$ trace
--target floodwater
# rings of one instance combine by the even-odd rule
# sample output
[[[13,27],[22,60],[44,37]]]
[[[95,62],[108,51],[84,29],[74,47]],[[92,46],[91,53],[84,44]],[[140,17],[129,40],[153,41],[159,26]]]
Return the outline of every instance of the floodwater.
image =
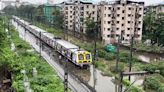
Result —
[[[79,83],[80,85],[82,81],[84,83],[82,84],[88,85],[93,88],[98,92],[118,92],[118,84],[115,84],[114,79],[113,77],[103,76],[99,70],[95,69],[94,68],[92,64],[89,68],[90,69],[82,69],[74,65],[73,63],[69,62],[68,61],[68,66],[67,70],[69,71],[70,76],[73,75],[76,76],[77,80],[78,80],[81,82]],[[50,64],[54,64],[54,66],[58,66],[58,70],[60,71],[59,76],[64,74],[64,72],[66,61],[63,56],[61,60],[59,58],[60,55],[51,48],[44,43],[41,43],[42,44],[42,48],[41,53],[43,55],[45,54],[46,60],[53,61],[50,63],[47,61]],[[22,39],[26,40],[35,47],[36,50],[39,51],[40,47],[40,42],[39,39],[38,39],[29,33],[27,31],[25,34],[25,30],[21,27],[16,24],[17,23],[12,22],[16,27],[19,31],[19,35]],[[134,83],[136,83],[136,85],[142,85],[143,79],[138,77],[132,76],[132,81],[138,80]],[[79,87],[79,89],[83,90],[77,83],[77,89]],[[81,91],[74,91],[77,92],[83,92]],[[69,81],[71,80],[73,81],[73,79],[69,79]],[[82,91],[85,92],[90,92],[88,91]],[[57,65],[55,64],[53,63],[57,63]],[[76,83],[75,82],[71,82],[74,83]],[[75,78],[74,80],[76,80]],[[60,74],[61,73],[63,74]]]
[[[148,63],[160,60],[164,60],[164,55],[162,56],[149,53],[146,53],[134,52],[134,55],[136,55],[138,59],[146,63]]]

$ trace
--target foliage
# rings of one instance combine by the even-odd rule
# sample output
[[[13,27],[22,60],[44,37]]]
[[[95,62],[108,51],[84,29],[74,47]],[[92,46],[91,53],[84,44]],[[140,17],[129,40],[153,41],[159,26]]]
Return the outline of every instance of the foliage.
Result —
[[[159,17],[159,16],[154,13],[156,12],[149,12],[149,14],[148,12],[144,18],[144,23],[143,32],[143,36],[144,34],[146,39],[151,39],[152,40],[152,44],[154,44],[158,43],[158,45],[164,45],[164,41],[163,43],[164,37],[164,31],[163,27],[164,21],[164,17]],[[162,16],[164,16],[163,14]]]
[[[141,68],[145,71],[149,71],[147,72],[153,73],[157,70],[157,66],[153,64],[147,64]]]
[[[97,33],[98,30],[96,28],[96,22],[95,24],[94,20],[93,20],[89,17],[91,16],[87,17],[85,22],[87,29],[86,27],[86,31],[87,37],[92,38],[97,37],[98,31]]]
[[[158,88],[157,92],[164,92],[164,85],[162,85]]]
[[[6,32],[4,32],[1,17],[0,18],[0,40],[1,44],[0,45],[1,49],[0,58],[0,70],[2,67],[2,69],[6,68],[10,70],[12,72],[13,76],[13,82],[12,87],[13,87],[19,92],[24,92],[23,77],[25,77],[21,73],[22,70],[26,70],[26,74],[28,77],[30,81],[32,89],[33,88],[34,88],[34,91],[41,92],[40,90],[43,89],[42,92],[63,92],[63,84],[55,72],[50,65],[38,56],[36,52],[27,52],[27,50],[32,49],[29,44],[20,39],[18,34],[15,30],[14,27],[10,27],[11,37],[13,39],[8,39],[6,35]],[[32,76],[32,69],[35,67],[38,71],[38,77],[36,77],[36,78]],[[11,42],[13,42],[14,43],[16,48],[15,52],[11,51]],[[35,89],[39,89],[39,91],[35,90]]]
[[[123,64],[119,64],[118,67],[118,71],[116,69],[116,65],[111,66],[110,68],[111,72],[117,73],[117,72],[124,71],[125,65]]]
[[[145,78],[144,82],[143,86],[144,84],[144,89],[147,89],[158,90],[158,89],[161,84],[160,85],[160,80],[153,76],[149,76]]]

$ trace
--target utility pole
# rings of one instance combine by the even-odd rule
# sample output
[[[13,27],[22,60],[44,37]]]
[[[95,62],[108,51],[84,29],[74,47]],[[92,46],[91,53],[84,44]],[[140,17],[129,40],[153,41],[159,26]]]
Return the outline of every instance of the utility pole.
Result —
[[[129,71],[130,73],[132,68],[132,64],[133,58],[132,60],[133,53],[132,52],[133,48],[133,44],[134,36],[132,34],[131,39],[131,43],[130,50],[130,54],[129,67]],[[131,80],[131,76],[129,74],[129,82]]]
[[[39,32],[40,40],[39,38],[40,42],[40,50],[39,48],[40,52],[40,59],[41,57],[41,53],[42,47],[41,36],[41,31]]]
[[[65,65],[64,78],[64,92],[68,92],[68,60],[65,56],[66,61]]]
[[[98,28],[98,23],[97,21],[94,29],[93,28],[94,32],[94,59],[93,66],[93,70],[94,84],[94,88],[95,90],[96,80],[97,80],[96,77],[96,71],[95,66],[97,58],[97,48],[96,39]]]
[[[118,68],[120,66],[118,66],[120,59],[119,55],[120,51],[120,36],[118,36],[118,37],[117,50],[117,54],[116,67],[116,71],[118,72],[119,71]]]

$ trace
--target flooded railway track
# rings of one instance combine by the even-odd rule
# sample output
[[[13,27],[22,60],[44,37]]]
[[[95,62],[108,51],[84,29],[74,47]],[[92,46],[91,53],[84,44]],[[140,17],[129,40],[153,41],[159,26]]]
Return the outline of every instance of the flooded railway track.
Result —
[[[91,86],[84,82],[84,79],[86,78],[81,79],[76,75],[74,74],[79,74],[75,71],[73,70],[78,70],[78,67],[73,67],[73,64],[69,62],[68,64],[72,67],[70,68],[71,67],[67,67],[72,70],[70,71],[69,69],[68,80],[68,85],[71,90],[75,92],[96,92]],[[49,49],[45,49],[45,48],[41,50],[41,56],[55,69],[61,79],[64,80],[64,60],[63,58],[59,64],[58,58],[59,54],[55,52],[52,48],[48,47],[44,42],[44,44],[42,43],[43,45],[41,46],[45,46]],[[26,40],[39,54],[40,52],[40,47],[39,49],[40,45],[38,43],[37,45],[37,40],[40,40],[37,38],[29,32],[22,28],[24,27],[20,27],[22,26],[17,24],[14,26],[18,26],[16,27],[18,32],[22,39]],[[86,74],[86,70],[82,71],[80,72]],[[88,73],[89,75],[89,72]]]

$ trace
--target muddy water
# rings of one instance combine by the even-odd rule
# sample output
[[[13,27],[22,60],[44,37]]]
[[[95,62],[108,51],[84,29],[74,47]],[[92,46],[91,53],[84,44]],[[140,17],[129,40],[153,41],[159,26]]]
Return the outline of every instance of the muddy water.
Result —
[[[114,83],[114,78],[110,77],[104,76],[100,73],[102,72],[96,69],[95,72],[96,73],[93,73],[94,69],[92,65],[91,65],[89,69],[82,69],[74,65],[73,63],[69,62],[68,63],[68,69],[71,74],[72,72],[72,74],[77,76],[77,78],[78,78],[87,84],[96,89],[97,92],[119,92],[117,91],[118,85]],[[59,58],[60,55],[51,48],[44,43],[42,45],[42,51],[47,53],[47,56],[48,54],[50,58],[54,59],[54,62],[58,62],[59,65],[63,67],[64,70],[65,66],[65,61],[66,61],[63,56],[61,60]],[[18,29],[24,31],[24,33],[22,32],[20,32],[20,36],[25,39],[29,39],[30,38],[26,38],[27,33],[25,33],[24,29],[23,29],[20,27],[18,27]],[[40,42],[37,38],[33,37],[36,41],[33,42],[39,47],[40,43]],[[139,85],[142,84],[142,78],[140,82],[140,80],[141,79],[136,79],[139,80],[138,82],[135,82]],[[134,78],[134,81],[136,77],[132,78],[132,81]]]
[[[164,60],[164,54],[163,56],[149,53],[148,53],[134,52],[134,55],[136,55],[138,59],[144,62],[148,63],[160,60]]]

